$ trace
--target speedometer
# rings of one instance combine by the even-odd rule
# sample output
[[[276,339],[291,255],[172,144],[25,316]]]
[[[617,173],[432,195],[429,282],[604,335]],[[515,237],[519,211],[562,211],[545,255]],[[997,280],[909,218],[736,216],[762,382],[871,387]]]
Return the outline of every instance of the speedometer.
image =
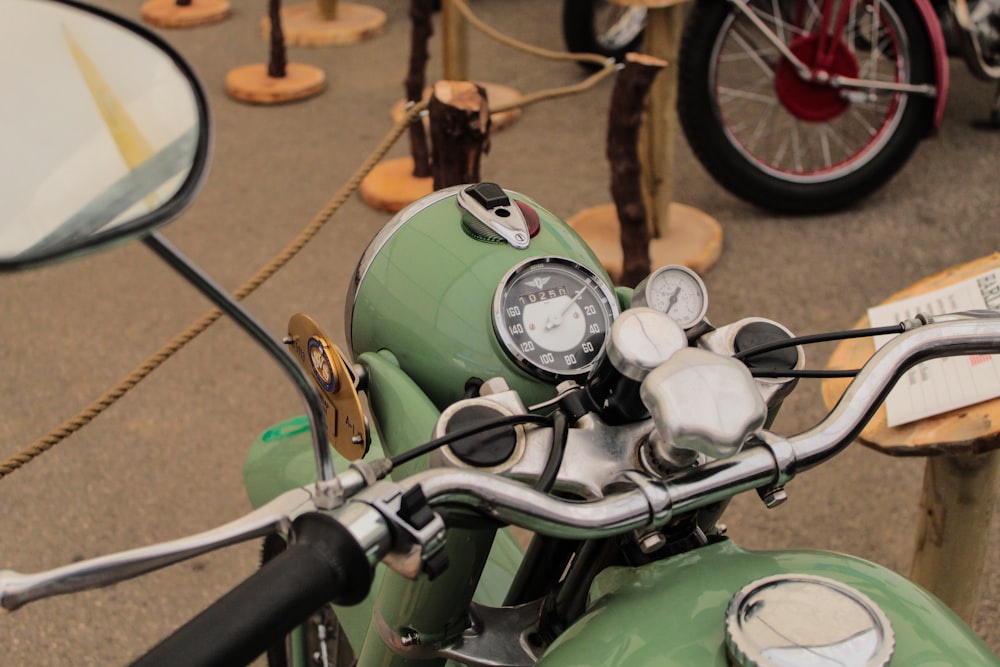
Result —
[[[576,377],[587,373],[594,364],[603,348],[606,336],[611,324],[619,312],[614,294],[608,285],[590,269],[574,261],[559,257],[543,257],[529,259],[517,265],[504,277],[495,295],[493,307],[493,323],[495,331],[506,352],[518,365],[539,377],[547,379],[560,379]]]

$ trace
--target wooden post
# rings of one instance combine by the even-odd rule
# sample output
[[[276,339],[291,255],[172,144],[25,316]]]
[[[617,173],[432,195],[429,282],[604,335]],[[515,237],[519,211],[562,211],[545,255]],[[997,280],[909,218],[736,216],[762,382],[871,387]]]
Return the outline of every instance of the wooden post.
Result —
[[[410,151],[409,156],[385,160],[376,165],[360,184],[359,192],[363,200],[372,207],[390,212],[396,212],[418,199],[431,193],[433,184],[430,153],[427,134],[427,118],[418,116],[410,120],[408,128]],[[411,42],[409,63],[404,83],[405,97],[393,110],[394,119],[399,122],[408,111],[408,104],[421,101],[426,93],[426,67],[429,56],[428,42],[433,33],[432,19],[434,0],[411,0],[409,13],[411,21]]]
[[[688,0],[608,0],[616,4],[647,7],[644,53],[667,62],[666,71],[655,78],[646,98],[646,113],[640,127],[639,142],[639,158],[642,170],[643,194],[649,240],[649,252],[652,265],[681,264],[704,274],[717,260],[722,250],[722,229],[717,221],[694,207],[672,201],[672,172],[677,77],[676,63],[683,12],[680,6]],[[619,220],[615,206],[610,204],[583,210],[567,221],[592,247],[610,274],[620,281],[625,270],[620,244]]]
[[[269,0],[268,5],[269,10],[270,26],[268,76],[274,78],[282,78],[286,76],[287,70],[287,55],[281,21],[281,0]]]
[[[429,58],[428,43],[433,33],[433,27],[431,18],[433,11],[433,0],[411,0],[410,10],[411,26],[411,47],[408,71],[405,81],[406,98],[408,102],[416,103],[421,101],[426,83],[426,65]],[[417,116],[410,124],[409,129],[410,150],[413,161],[413,177],[424,178],[431,176],[430,157],[423,120]]]
[[[989,528],[993,518],[995,490],[1000,482],[1000,449],[983,454],[956,456],[942,455],[929,457],[926,464],[915,545],[909,577],[936,595],[969,625],[973,622],[980,595],[980,582],[988,545]]]
[[[434,190],[459,184],[480,182],[480,157],[489,150],[490,119],[485,89],[471,82],[459,81],[439,81],[435,85],[429,104],[430,130],[431,134],[433,184]]]
[[[335,21],[337,18],[337,0],[317,0],[317,15],[324,21]]]
[[[1000,397],[890,428],[885,407],[880,407],[858,438],[860,442],[878,451],[895,456],[927,456],[916,535],[909,576],[943,601],[964,620],[971,624],[979,598],[981,581],[1000,479]],[[928,277],[889,297],[884,304],[924,294],[1000,267],[1000,251]],[[856,338],[842,341],[831,355],[826,368],[833,370],[859,368],[876,351],[870,339]],[[822,397],[828,408],[835,406],[849,384],[849,378],[823,380]],[[852,328],[859,329],[871,326],[865,315]]]
[[[283,25],[284,17],[280,0],[268,0],[267,34],[269,45],[268,63],[256,63],[235,68],[226,73],[225,86],[230,96],[241,101],[257,104],[275,104],[304,99],[320,93],[325,88],[325,74],[322,69],[306,64],[288,62]]]
[[[667,70],[653,82],[651,91],[647,98],[647,114],[642,126],[642,145],[641,158],[643,165],[644,191],[649,203],[648,224],[652,238],[659,238],[665,234],[670,222],[670,206],[673,199],[672,176],[676,120],[677,78],[677,63],[684,12],[683,5],[678,4],[664,7],[652,7],[648,10],[644,38],[644,52],[668,62]]]
[[[460,13],[454,6],[451,0],[442,0],[442,54],[444,79],[454,81],[468,80],[468,25]]]
[[[642,173],[638,151],[638,142],[643,113],[643,103],[656,76],[668,64],[660,59],[633,53],[626,56],[624,68],[618,75],[611,97],[607,135],[607,156],[611,170],[611,191],[618,217],[623,260],[620,284],[633,287],[650,273],[651,264],[649,248],[650,234],[647,209],[643,196]]]

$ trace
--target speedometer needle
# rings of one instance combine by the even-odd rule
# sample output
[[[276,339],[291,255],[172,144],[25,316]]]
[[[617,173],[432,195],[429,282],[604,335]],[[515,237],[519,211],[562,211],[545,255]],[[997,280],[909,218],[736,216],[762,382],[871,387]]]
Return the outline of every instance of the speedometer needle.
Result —
[[[583,287],[579,290],[578,290],[570,301],[558,314],[550,316],[546,322],[545,329],[548,330],[560,325],[562,321],[563,316],[581,296],[587,287]]]

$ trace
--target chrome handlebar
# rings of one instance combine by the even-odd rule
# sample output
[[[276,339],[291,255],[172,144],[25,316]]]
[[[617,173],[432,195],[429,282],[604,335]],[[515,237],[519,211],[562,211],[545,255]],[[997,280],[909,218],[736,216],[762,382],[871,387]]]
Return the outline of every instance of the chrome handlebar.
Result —
[[[1000,351],[1000,314],[971,313],[959,319],[953,314],[903,333],[882,347],[865,365],[828,416],[814,428],[787,439],[765,431],[758,432],[755,443],[729,458],[721,459],[656,480],[635,470],[620,474],[621,490],[597,501],[571,502],[529,489],[522,482],[479,471],[438,469],[415,474],[397,483],[381,482],[374,486],[371,466],[362,463],[337,477],[349,498],[347,505],[328,511],[345,525],[369,555],[370,564],[418,544],[392,544],[390,536],[407,534],[392,527],[401,521],[386,509],[385,492],[397,495],[419,486],[431,506],[457,505],[550,536],[578,539],[603,537],[646,526],[660,526],[675,517],[753,489],[774,494],[790,479],[834,456],[855,439],[901,375],[918,362],[940,357]],[[318,509],[312,489],[292,489],[239,521],[191,537],[82,562],[46,572],[28,575],[0,570],[0,607],[9,611],[39,598],[102,586],[139,575],[224,546],[286,529],[297,516]]]
[[[926,318],[930,324],[912,329],[899,335],[880,348],[868,361],[847,388],[836,406],[818,425],[790,439],[795,449],[798,466],[801,470],[812,468],[838,452],[856,438],[886,397],[893,386],[904,373],[918,363],[934,358],[962,355],[1000,353],[1000,313],[989,311],[973,311],[968,313],[956,313]]]
[[[570,502],[527,489],[522,483],[477,471],[433,470],[413,475],[400,483],[406,488],[420,484],[430,504],[459,504],[545,535],[573,538],[600,537],[647,525],[659,526],[674,517],[754,489],[778,489],[800,472],[810,469],[839,453],[856,438],[896,382],[907,370],[919,362],[938,357],[997,352],[1000,348],[1000,313],[986,317],[977,312],[957,320],[954,313],[899,335],[876,352],[848,387],[835,408],[817,426],[788,439],[766,431],[759,432],[757,443],[728,458],[716,460],[659,481],[637,472],[625,473],[621,482],[634,488],[590,503]]]

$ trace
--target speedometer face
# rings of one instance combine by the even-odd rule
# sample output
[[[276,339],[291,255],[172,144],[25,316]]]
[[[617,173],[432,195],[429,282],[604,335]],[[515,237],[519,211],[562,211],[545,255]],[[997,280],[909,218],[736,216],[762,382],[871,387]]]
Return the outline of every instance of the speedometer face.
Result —
[[[503,279],[494,298],[493,319],[494,329],[506,352],[522,367],[536,375],[548,379],[572,378],[588,372],[602,350],[610,325],[618,314],[617,302],[611,289],[590,269],[571,260],[557,257],[532,258],[515,266]]]

